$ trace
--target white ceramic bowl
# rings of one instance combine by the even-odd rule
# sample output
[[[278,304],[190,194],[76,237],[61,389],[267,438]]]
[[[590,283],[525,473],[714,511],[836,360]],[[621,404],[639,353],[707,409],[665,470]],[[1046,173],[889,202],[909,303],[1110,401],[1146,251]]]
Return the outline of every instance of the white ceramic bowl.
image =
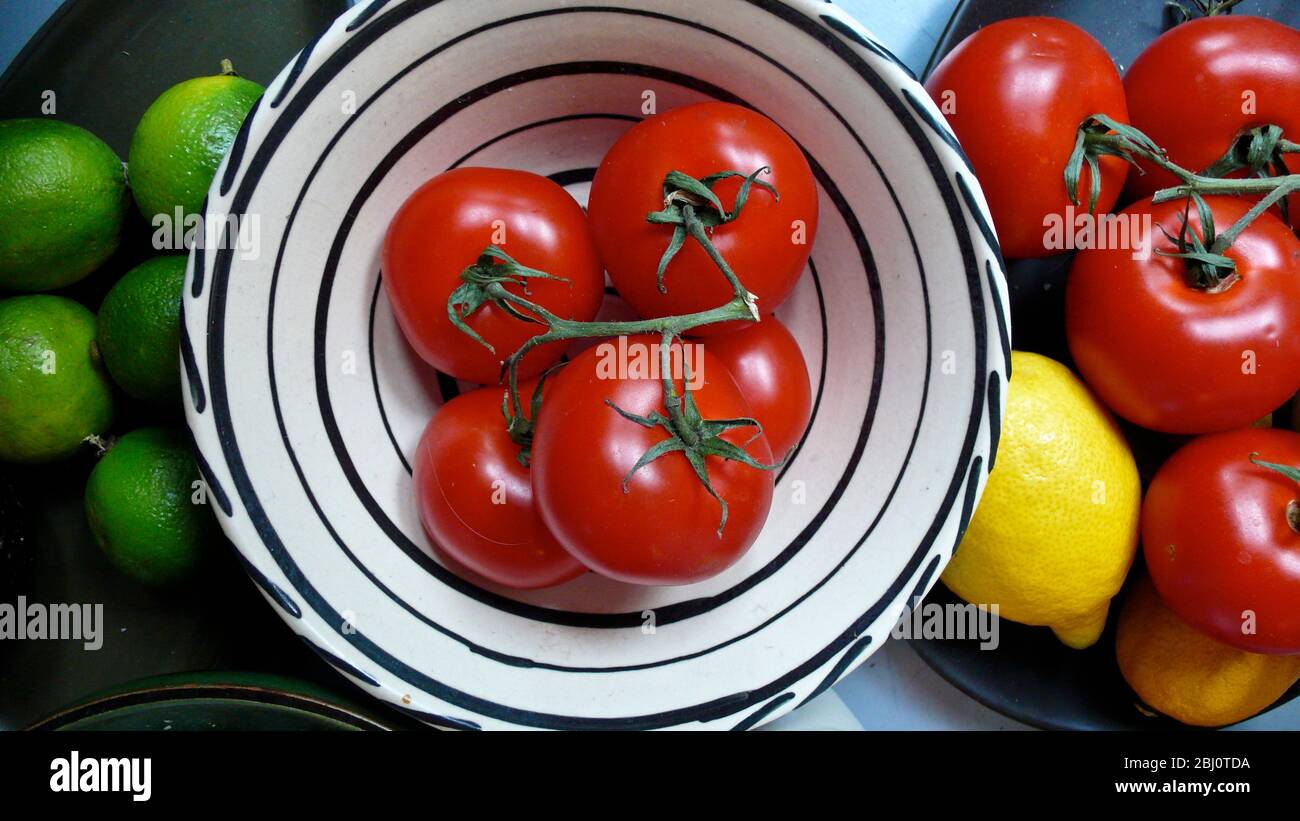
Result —
[[[547,0],[371,0],[342,16],[275,79],[243,128],[209,193],[208,219],[239,215],[257,250],[210,247],[193,252],[183,305],[187,413],[223,526],[266,596],[296,633],[363,689],[440,726],[497,728],[747,728],[771,720],[831,686],[884,642],[906,602],[933,585],[974,509],[995,449],[1009,362],[1003,271],[980,191],[936,108],[904,67],[838,8],[812,0],[608,1],[597,7]],[[413,505],[409,466],[421,429],[455,383],[427,370],[402,341],[378,281],[381,238],[397,206],[425,179],[458,164],[528,168],[562,182],[580,201],[605,149],[640,116],[649,90],[659,111],[712,96],[751,105],[782,124],[807,151],[821,187],[821,224],[808,272],[780,314],[800,339],[815,383],[814,420],[793,462],[780,474],[772,514],[757,544],[739,563],[709,582],[677,588],[635,588],[588,576],[552,590],[518,593],[463,581],[434,560]]]

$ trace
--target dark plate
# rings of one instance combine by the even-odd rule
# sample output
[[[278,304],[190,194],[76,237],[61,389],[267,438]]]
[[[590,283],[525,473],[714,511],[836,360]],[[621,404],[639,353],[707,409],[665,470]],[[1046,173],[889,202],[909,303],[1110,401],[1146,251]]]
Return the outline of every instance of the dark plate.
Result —
[[[17,570],[0,581],[5,601],[103,604],[103,647],[86,651],[80,641],[0,641],[0,728],[20,728],[92,693],[142,677],[196,670],[253,669],[332,685],[338,676],[293,635],[260,597],[239,564],[233,547],[217,552],[201,581],[184,590],[156,591],[139,586],[113,570],[96,545],[85,523],[82,496],[92,460],[88,454],[69,462],[36,468],[0,467],[10,478],[32,522],[25,541],[35,559],[4,564]],[[134,126],[149,103],[170,85],[190,77],[218,72],[221,58],[230,58],[240,73],[265,85],[314,36],[348,6],[343,0],[168,0],[164,2],[114,2],[67,0],[0,77],[0,117],[39,116],[43,90],[55,91],[58,118],[87,127],[125,158]],[[151,255],[149,226],[132,211],[120,253],[87,280],[63,292],[96,309],[103,294],[127,268]],[[118,395],[116,434],[147,423],[185,426],[179,406],[170,412],[145,409]],[[15,508],[5,504],[6,524],[16,520]],[[16,537],[6,536],[5,545],[18,544]]]
[[[999,648],[991,651],[980,650],[978,641],[912,639],[912,646],[941,676],[976,700],[1012,718],[1037,727],[1061,729],[1157,729],[1183,726],[1164,717],[1152,717],[1139,710],[1137,697],[1121,678],[1114,655],[1114,621],[1119,607],[1112,607],[1110,624],[1100,641],[1087,651],[1074,651],[1061,644],[1049,630],[1001,621]],[[955,12],[927,66],[925,75],[960,41],[983,26],[1010,17],[1033,15],[1060,17],[1080,25],[1100,41],[1123,70],[1170,23],[1165,0],[963,0]],[[1064,285],[1070,261],[1068,255],[1041,260],[1009,261],[1013,346],[1071,363],[1064,334]],[[1124,425],[1145,485],[1156,469],[1185,439],[1161,435]],[[1294,0],[1249,0],[1243,9],[1300,27],[1300,4]],[[944,603],[960,601],[940,583],[926,601]],[[1299,684],[1278,701],[1282,704],[1300,695]]]
[[[61,710],[29,728],[35,730],[224,731],[239,730],[294,731],[317,730],[399,730],[414,723],[383,715],[312,683],[263,674],[210,672],[156,677],[116,687]]]

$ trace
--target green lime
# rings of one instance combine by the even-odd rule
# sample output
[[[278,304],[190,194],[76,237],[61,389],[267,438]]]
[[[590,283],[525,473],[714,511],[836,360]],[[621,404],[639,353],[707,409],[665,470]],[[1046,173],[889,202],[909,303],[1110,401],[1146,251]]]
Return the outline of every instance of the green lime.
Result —
[[[0,300],[0,461],[21,462],[44,462],[70,456],[87,437],[104,433],[112,423],[113,412],[111,385],[94,346],[95,316],[79,303],[64,297],[49,295],[28,295]]]
[[[232,72],[186,80],[165,91],[146,110],[135,130],[129,150],[128,163],[131,187],[141,213],[151,222],[158,213],[175,220],[175,208],[182,208],[182,220],[193,214],[200,214],[203,201],[220,163],[233,141],[250,109],[263,92],[263,87]]]
[[[150,259],[125,274],[107,294],[100,307],[96,338],[104,363],[113,379],[129,395],[146,401],[169,402],[179,397],[179,314],[187,258],[182,255],[168,255]]]
[[[192,576],[215,534],[215,525],[190,445],[181,431],[150,427],[138,429],[118,439],[92,470],[84,496],[89,524],[101,548],[120,571],[142,583],[159,587]]]
[[[104,142],[80,127],[56,120],[35,118],[0,121],[0,245],[0,288],[31,292],[55,289],[77,282],[97,267],[116,250],[128,200],[125,177],[120,159]]]

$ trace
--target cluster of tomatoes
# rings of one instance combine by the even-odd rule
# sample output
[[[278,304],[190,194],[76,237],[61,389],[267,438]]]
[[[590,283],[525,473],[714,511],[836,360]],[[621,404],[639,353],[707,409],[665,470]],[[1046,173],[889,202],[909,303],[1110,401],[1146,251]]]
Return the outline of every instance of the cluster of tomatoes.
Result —
[[[1259,17],[1218,14],[1180,23],[1153,42],[1121,77],[1104,48],[1084,31],[1062,20],[1023,17],[988,26],[955,49],[931,76],[926,87],[944,110],[981,181],[1004,252],[1016,258],[1040,257],[1068,248],[1045,241],[1052,225],[1092,231],[1071,264],[1066,293],[1066,334],[1074,366],[1098,397],[1120,417],[1151,431],[1194,437],[1155,473],[1143,504],[1141,532],[1147,567],[1161,596],[1185,621],[1228,644],[1253,652],[1300,653],[1300,458],[1300,434],[1256,424],[1285,405],[1300,389],[1300,196],[1278,184],[1300,169],[1300,31]],[[1118,227],[1135,231],[1128,243],[1114,241]]]
[[[712,576],[734,563],[756,539],[772,504],[774,471],[799,442],[809,419],[811,400],[807,366],[795,338],[771,313],[790,295],[806,264],[817,223],[817,189],[804,153],[779,126],[754,111],[723,103],[701,103],[650,116],[626,132],[604,157],[592,183],[587,211],[551,179],[521,170],[462,168],[441,173],[414,192],[392,219],[383,247],[383,281],[396,318],[409,344],[430,366],[460,380],[485,385],[448,401],[431,419],[418,446],[412,472],[420,518],[436,549],[447,564],[506,587],[535,588],[564,583],[590,570],[632,584],[686,584]],[[625,308],[639,320],[596,321],[616,311],[606,299],[606,272]]]

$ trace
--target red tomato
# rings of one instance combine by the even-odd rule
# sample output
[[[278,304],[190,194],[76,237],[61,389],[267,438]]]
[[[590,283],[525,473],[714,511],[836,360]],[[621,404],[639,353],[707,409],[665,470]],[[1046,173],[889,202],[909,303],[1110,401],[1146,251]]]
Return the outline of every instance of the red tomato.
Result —
[[[782,459],[799,442],[809,422],[811,411],[811,385],[806,363],[797,342],[781,322],[772,316],[765,316],[762,321],[737,331],[707,338],[706,349],[726,367],[747,401],[756,420],[760,422],[773,454]]]
[[[1113,248],[1080,251],[1072,265],[1066,291],[1066,333],[1076,367],[1105,404],[1122,417],[1147,428],[1170,433],[1202,433],[1247,426],[1277,408],[1300,387],[1300,241],[1279,219],[1264,213],[1240,235],[1225,255],[1235,260],[1241,278],[1221,293],[1211,293],[1186,284],[1184,261],[1154,254],[1148,260],[1135,260],[1132,250]],[[1159,229],[1178,235],[1185,204],[1177,201],[1154,206],[1144,200],[1124,211],[1122,217],[1152,214],[1155,251],[1177,251]],[[1217,229],[1226,229],[1248,209],[1249,203],[1234,198],[1207,197]],[[1193,208],[1189,221],[1200,234],[1200,219]]]
[[[757,178],[776,187],[780,199],[755,185],[738,219],[712,229],[711,240],[745,287],[759,297],[759,310],[772,311],[788,297],[806,264],[816,231],[818,215],[817,187],[802,149],[777,125],[757,112],[731,104],[710,102],[691,105],[647,118],[624,134],[605,156],[593,180],[588,207],[592,229],[605,266],[621,296],[643,317],[658,317],[706,310],[725,304],[733,295],[731,286],[700,245],[690,238],[665,270],[666,293],[658,292],[656,270],[674,230],[670,225],[647,223],[647,214],[664,208],[664,177],[673,169],[698,178],[729,170],[747,175],[766,165],[772,171]],[[726,209],[731,209],[742,181],[725,179],[712,188]],[[735,328],[736,322],[699,328],[701,336]]]
[[[1197,438],[1174,454],[1153,478],[1142,508],[1142,534],[1146,564],[1162,599],[1186,622],[1225,643],[1252,653],[1300,654],[1300,515],[1296,512],[1300,488],[1295,480],[1249,461],[1253,452],[1263,461],[1300,467],[1300,434],[1282,430],[1246,429]]]
[[[586,572],[582,564],[563,549],[543,524],[535,507],[529,469],[518,462],[519,448],[507,434],[501,411],[502,389],[484,388],[458,396],[437,411],[423,433],[414,459],[413,480],[421,520],[432,541],[457,563],[494,582],[513,588],[541,588],[565,582]],[[533,386],[520,386],[525,407]]]
[[[773,473],[715,456],[704,457],[713,488],[729,505],[729,517],[719,537],[720,504],[709,495],[682,452],[669,452],[634,472],[624,492],[623,479],[647,450],[669,437],[663,427],[647,428],[618,414],[607,402],[642,417],[654,411],[665,412],[657,365],[658,336],[625,337],[627,355],[620,355],[620,342],[611,342],[585,350],[550,381],[533,442],[533,482],[542,519],[565,548],[594,571],[627,583],[662,585],[688,584],[713,576],[734,563],[756,539],[766,519],[773,494]],[[700,414],[707,419],[746,417],[752,412],[722,363],[695,345],[689,362],[693,380],[703,381],[693,392]],[[753,458],[765,464],[772,460],[767,440],[750,428],[735,428],[721,438],[743,448]]]
[[[495,348],[495,354],[451,324],[446,301],[460,283],[460,272],[477,261],[487,245],[495,243],[520,264],[569,279],[569,283],[533,278],[528,284],[529,300],[564,318],[585,321],[593,319],[603,297],[604,275],[581,208],[562,188],[544,177],[522,171],[482,168],[465,168],[445,172],[421,186],[400,208],[389,227],[383,248],[383,281],[396,318],[409,343],[428,364],[456,378],[485,384],[498,382],[501,362],[531,337],[545,331],[545,325],[522,321],[488,302],[465,322]],[[536,375],[562,357],[563,342],[537,348],[521,361],[520,377]],[[507,289],[521,293],[513,284]]]
[[[1066,21],[1043,17],[1021,17],[993,23],[969,36],[944,58],[924,85],[951,125],[973,167],[988,203],[1003,253],[1012,258],[1041,258],[1067,249],[1045,247],[1046,219],[1057,214],[1069,228],[1066,211],[1070,205],[1063,174],[1075,146],[1078,127],[1090,116],[1101,112],[1122,123],[1129,119],[1121,79],[1105,49],[1085,31]],[[1096,213],[1109,213],[1120,196],[1128,164],[1116,157],[1100,158],[1102,182]],[[1078,209],[1086,214],[1092,176],[1085,163],[1080,179]]]
[[[1154,41],[1133,63],[1124,80],[1132,124],[1166,150],[1172,161],[1194,172],[1206,169],[1223,155],[1240,132],[1262,125],[1278,125],[1289,139],[1300,142],[1300,31],[1265,18],[1237,15],[1217,15],[1181,23]],[[1176,185],[1177,178],[1147,162],[1140,164],[1145,174],[1132,173],[1128,182],[1134,196],[1149,197],[1156,189]],[[1300,172],[1300,157],[1289,155],[1286,161],[1292,173]],[[1293,213],[1300,213],[1300,196],[1291,197]]]

